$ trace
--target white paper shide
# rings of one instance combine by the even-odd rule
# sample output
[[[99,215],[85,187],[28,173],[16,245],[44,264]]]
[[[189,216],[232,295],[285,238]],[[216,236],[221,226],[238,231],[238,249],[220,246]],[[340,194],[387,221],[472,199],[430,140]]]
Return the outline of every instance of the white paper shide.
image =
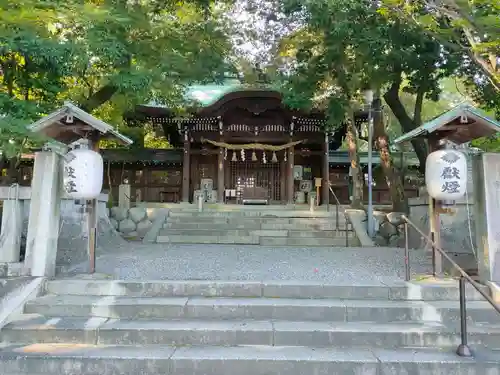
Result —
[[[455,200],[461,198],[465,195],[467,186],[467,160],[465,155],[461,152],[453,150],[439,150],[428,155],[426,162],[425,180],[428,193],[431,197],[437,200]]]

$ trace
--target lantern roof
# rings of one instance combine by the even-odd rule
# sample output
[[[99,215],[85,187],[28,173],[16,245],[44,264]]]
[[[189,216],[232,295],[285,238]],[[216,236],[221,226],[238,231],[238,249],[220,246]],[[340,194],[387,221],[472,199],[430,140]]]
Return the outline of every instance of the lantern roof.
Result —
[[[68,145],[82,138],[85,138],[97,133],[103,138],[114,140],[123,145],[131,145],[133,141],[115,130],[112,126],[86,112],[70,102],[65,102],[63,106],[57,110],[43,117],[28,127],[29,130],[43,135],[63,144]]]
[[[484,112],[467,103],[463,103],[438,116],[415,129],[401,136],[394,140],[395,144],[406,142],[416,138],[424,137],[428,137],[432,134],[439,139],[445,139],[456,144],[461,144],[486,136],[491,136],[500,131],[500,122],[491,118]]]

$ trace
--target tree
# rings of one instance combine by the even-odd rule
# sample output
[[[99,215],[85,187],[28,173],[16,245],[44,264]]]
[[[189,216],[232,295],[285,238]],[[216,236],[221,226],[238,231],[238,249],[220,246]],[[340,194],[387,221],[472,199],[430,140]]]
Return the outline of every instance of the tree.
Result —
[[[475,89],[484,106],[496,109],[500,115],[500,29],[499,25],[500,13],[500,3],[496,0],[403,0],[383,0],[379,12],[390,18],[402,19],[408,24],[420,27],[426,33],[434,38],[446,49],[464,56],[464,61],[459,71],[468,78],[471,88]]]
[[[190,1],[157,1],[138,2],[107,0],[96,1],[66,0],[27,0],[15,3],[5,0],[0,0],[0,63],[1,69],[0,92],[0,146],[8,160],[19,153],[28,144],[31,135],[26,131],[26,125],[57,107],[64,100],[70,99],[91,113],[106,104],[123,112],[137,104],[151,101],[175,107],[182,105],[184,88],[193,82],[216,79],[229,69],[226,59],[230,46],[218,13],[223,9],[206,0]],[[115,111],[106,109],[114,120],[120,117]]]
[[[286,56],[293,61],[289,65],[291,88],[287,91],[295,94],[293,100],[301,105],[310,105],[319,96],[328,101],[327,111],[333,124],[340,122],[353,101],[359,99],[361,90],[370,87],[381,94],[399,122],[404,132],[412,131],[422,123],[422,107],[425,99],[438,100],[440,91],[439,80],[453,73],[459,63],[458,56],[443,50],[436,40],[422,32],[421,27],[405,25],[396,19],[388,19],[381,15],[371,0],[326,0],[306,1],[284,0],[286,13],[302,20],[303,28],[286,39],[284,51],[293,51]],[[388,138],[385,125],[379,111],[375,111],[374,132],[375,145],[381,154],[382,164],[393,198],[394,205],[400,208],[404,205],[403,189],[391,163]],[[423,168],[428,151],[423,141],[417,140],[411,142]],[[407,92],[416,96],[415,106],[410,113],[403,105],[401,99],[401,92]],[[382,103],[378,101],[375,106],[380,107]]]

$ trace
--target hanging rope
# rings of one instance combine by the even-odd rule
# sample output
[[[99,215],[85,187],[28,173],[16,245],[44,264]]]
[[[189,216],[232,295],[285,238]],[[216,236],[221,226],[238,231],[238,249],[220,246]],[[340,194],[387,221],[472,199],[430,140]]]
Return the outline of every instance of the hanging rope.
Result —
[[[284,150],[295,146],[299,144],[308,141],[306,140],[302,140],[296,141],[281,145],[273,145],[257,143],[245,144],[230,144],[223,142],[219,142],[203,138],[200,140],[204,143],[209,143],[215,146],[232,150],[260,150],[275,151],[273,152]]]

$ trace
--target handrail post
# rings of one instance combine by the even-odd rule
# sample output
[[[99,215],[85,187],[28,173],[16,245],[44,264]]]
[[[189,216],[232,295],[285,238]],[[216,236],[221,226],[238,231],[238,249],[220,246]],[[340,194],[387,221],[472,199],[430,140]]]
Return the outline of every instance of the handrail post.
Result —
[[[467,323],[466,300],[466,280],[462,275],[459,280],[460,306],[460,315],[461,337],[461,343],[458,347],[456,352],[459,356],[464,357],[471,357],[472,353],[470,347],[468,346],[467,335]]]
[[[404,225],[405,246],[405,255],[404,253],[405,261],[405,279],[406,281],[410,281],[411,277],[410,269],[409,250],[408,228],[408,224],[405,220]]]
[[[340,206],[336,205],[336,234],[340,233],[339,232],[340,227],[339,224],[339,207]]]
[[[348,237],[349,233],[348,234],[349,230],[349,222],[347,216],[345,216],[345,226],[346,242],[346,247],[350,246],[349,245],[349,241]]]

